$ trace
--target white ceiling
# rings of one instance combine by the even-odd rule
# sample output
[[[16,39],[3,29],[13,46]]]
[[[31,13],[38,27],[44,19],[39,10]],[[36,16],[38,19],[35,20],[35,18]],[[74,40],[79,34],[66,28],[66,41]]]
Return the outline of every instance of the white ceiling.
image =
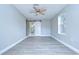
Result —
[[[66,6],[65,4],[40,4],[40,6],[45,8],[46,9],[47,9],[45,13],[45,15],[36,16],[35,14],[31,13],[30,13],[33,8],[33,4],[15,4],[14,6],[27,18],[32,18],[33,20],[37,20],[48,19],[48,20],[55,16],[58,12]]]

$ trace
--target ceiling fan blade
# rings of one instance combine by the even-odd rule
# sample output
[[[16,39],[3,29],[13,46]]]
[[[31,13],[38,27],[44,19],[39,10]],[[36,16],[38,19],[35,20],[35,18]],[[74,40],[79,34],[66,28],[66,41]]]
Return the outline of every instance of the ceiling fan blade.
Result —
[[[41,12],[45,12],[47,10],[45,9],[40,9]]]
[[[40,12],[39,13],[39,14],[44,15],[46,13]]]

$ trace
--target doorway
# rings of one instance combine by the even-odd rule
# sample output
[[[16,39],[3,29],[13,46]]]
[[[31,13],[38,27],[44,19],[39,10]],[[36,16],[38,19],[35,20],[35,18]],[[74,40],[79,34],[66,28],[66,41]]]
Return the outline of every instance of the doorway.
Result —
[[[26,25],[27,29],[26,32],[27,30],[27,35],[33,36],[37,36],[41,35],[41,20],[29,20],[25,23],[28,23]]]

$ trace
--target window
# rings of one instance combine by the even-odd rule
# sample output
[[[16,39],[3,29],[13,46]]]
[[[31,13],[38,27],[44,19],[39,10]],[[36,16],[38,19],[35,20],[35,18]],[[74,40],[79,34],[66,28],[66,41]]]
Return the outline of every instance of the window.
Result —
[[[64,22],[64,17],[62,16],[58,16],[58,34],[63,34],[61,35],[65,34]]]

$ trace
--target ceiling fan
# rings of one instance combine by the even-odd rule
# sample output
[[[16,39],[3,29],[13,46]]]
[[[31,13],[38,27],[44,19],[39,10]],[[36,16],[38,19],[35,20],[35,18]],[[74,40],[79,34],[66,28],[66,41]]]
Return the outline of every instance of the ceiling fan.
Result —
[[[46,10],[45,8],[39,6],[39,4],[34,4],[33,7],[33,9],[31,13],[35,13],[37,15],[44,15]]]

